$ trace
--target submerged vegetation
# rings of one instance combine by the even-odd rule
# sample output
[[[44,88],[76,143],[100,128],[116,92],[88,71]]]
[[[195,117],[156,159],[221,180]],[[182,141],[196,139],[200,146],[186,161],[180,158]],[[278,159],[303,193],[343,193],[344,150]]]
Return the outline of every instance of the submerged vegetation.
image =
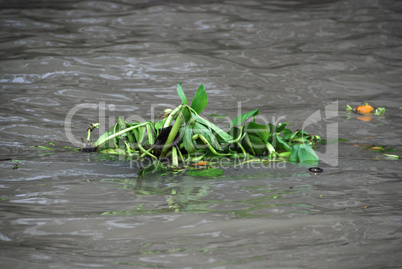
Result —
[[[148,172],[168,170],[174,173],[184,171],[190,174],[205,176],[212,176],[221,175],[223,171],[213,166],[221,159],[230,160],[227,165],[231,163],[284,161],[295,162],[318,162],[319,160],[313,149],[315,142],[319,141],[321,137],[313,135],[301,130],[293,132],[287,128],[288,122],[276,125],[271,123],[265,124],[256,123],[256,117],[259,113],[258,109],[242,114],[231,121],[227,132],[206,119],[200,116],[207,104],[208,97],[203,84],[199,86],[190,105],[182,87],[180,82],[177,86],[177,93],[181,100],[181,104],[174,109],[166,109],[162,119],[158,122],[148,121],[130,123],[119,118],[116,124],[102,135],[91,145],[90,140],[91,132],[98,127],[99,123],[92,124],[88,131],[86,146],[80,150],[85,151],[97,151],[107,154],[117,154],[131,160],[138,160],[142,167],[140,175],[143,175]]]

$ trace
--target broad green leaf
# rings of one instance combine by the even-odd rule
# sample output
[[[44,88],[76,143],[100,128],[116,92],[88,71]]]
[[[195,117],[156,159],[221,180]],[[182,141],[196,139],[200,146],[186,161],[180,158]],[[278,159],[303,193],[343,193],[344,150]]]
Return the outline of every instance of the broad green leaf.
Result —
[[[267,126],[269,128],[270,132],[272,135],[276,133],[277,131],[276,132],[277,126],[273,125],[272,123],[268,123]]]
[[[193,144],[192,135],[193,137],[192,129],[187,125],[183,127],[182,126],[183,142],[184,147],[188,153],[191,153],[195,151],[194,142]]]
[[[244,137],[241,142],[241,146],[242,144],[243,148],[245,148],[247,152],[253,155],[256,155],[255,151],[254,151],[251,141],[249,137],[249,134],[246,133]]]
[[[227,142],[233,140],[233,137],[214,124],[206,120],[194,113],[192,113],[192,115],[193,119],[200,123],[204,125],[208,128],[211,129],[218,135],[222,138],[224,142]]]
[[[302,163],[318,162],[319,160],[318,156],[316,154],[309,144],[300,144],[298,155],[299,157],[299,161]]]
[[[291,153],[288,160],[290,162],[299,162],[298,152],[299,150],[300,144],[296,144],[294,145],[293,145]]]
[[[238,126],[240,125],[246,120],[253,116],[255,116],[259,114],[259,109],[257,109],[250,112],[245,113],[239,116],[232,120],[231,124],[230,122],[230,127],[234,126]]]
[[[247,146],[250,147],[250,148],[254,155],[255,154],[257,155],[261,155],[267,150],[266,146],[266,142],[265,142],[258,136],[248,133],[247,132],[245,139]]]
[[[291,138],[292,132],[292,131],[288,129],[284,129],[282,132],[283,135],[282,138],[284,141],[289,141],[290,136]]]
[[[191,170],[187,172],[187,175],[198,177],[214,177],[224,175],[224,171],[220,169],[210,168],[212,169],[198,170]]]
[[[120,118],[117,119],[121,129],[119,130],[123,130],[127,128],[127,127],[131,127],[131,123],[130,125],[129,123],[125,121]],[[134,143],[134,137],[132,133],[133,132],[128,132],[126,133],[127,137],[127,138],[130,143]]]
[[[284,150],[287,151],[291,151],[292,149],[292,147],[282,140],[282,139],[277,133],[276,136],[276,149],[280,151]]]
[[[214,134],[213,134],[211,129],[198,122],[195,122],[195,123],[192,130],[193,134],[199,134],[205,137],[210,145],[215,149],[218,150],[222,150],[222,148],[218,142]]]
[[[284,122],[286,123],[278,124],[278,126],[276,128],[276,132],[278,133],[282,132],[289,123],[288,122]]]
[[[94,145],[98,145],[100,141],[101,142],[102,141],[113,134],[114,132],[114,126],[111,127],[111,128],[99,137],[95,143],[94,144]],[[105,144],[101,145],[102,148],[109,148],[109,143],[103,143]]]
[[[142,143],[145,135],[146,129],[146,127],[144,126],[140,126],[142,127],[137,128],[135,133],[136,137],[136,141],[139,143]]]
[[[188,102],[183,90],[181,86],[181,81],[177,86],[177,92],[182,102],[182,104],[188,105]]]
[[[197,90],[197,91],[193,99],[191,104],[191,108],[194,109],[197,114],[200,114],[205,108],[208,102],[208,98],[207,94],[205,90],[204,84],[201,84]]]
[[[264,125],[252,122],[250,122],[246,125],[245,130],[246,132],[257,136],[261,138],[264,143],[268,142],[268,137],[269,139],[270,132],[266,125]]]
[[[288,160],[290,162],[298,162],[305,163],[318,162],[319,160],[318,156],[316,154],[309,144],[295,144],[291,152],[290,156]]]
[[[139,134],[139,133],[137,129],[133,129],[131,132],[133,135],[136,143],[137,140],[138,142],[137,138],[138,140]]]
[[[167,119],[168,118],[165,118],[160,121],[155,123],[154,125],[155,129],[159,131],[161,129],[162,129]]]

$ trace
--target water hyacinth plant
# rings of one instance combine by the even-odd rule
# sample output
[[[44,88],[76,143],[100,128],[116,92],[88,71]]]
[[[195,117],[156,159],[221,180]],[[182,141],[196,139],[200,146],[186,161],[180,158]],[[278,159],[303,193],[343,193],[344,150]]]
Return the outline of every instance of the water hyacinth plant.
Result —
[[[212,176],[223,174],[222,170],[212,167],[208,160],[226,157],[232,159],[233,163],[237,162],[256,161],[264,162],[277,161],[302,162],[319,162],[318,157],[312,148],[315,142],[320,140],[320,136],[314,136],[304,131],[299,130],[294,132],[286,128],[288,123],[276,125],[269,123],[265,125],[256,122],[255,118],[259,113],[258,109],[242,114],[231,121],[228,132],[226,132],[200,115],[208,103],[208,97],[204,85],[200,85],[190,105],[180,83],[177,86],[177,93],[181,100],[181,104],[172,110],[166,109],[162,120],[158,122],[151,121],[130,123],[119,118],[116,124],[96,140],[93,144],[89,144],[91,131],[98,127],[98,123],[92,124],[88,131],[87,144],[81,151],[97,151],[107,154],[116,154],[123,155],[130,159],[145,160],[147,164],[141,170],[141,175],[151,171],[162,170],[169,170],[174,173],[184,171],[191,175]]]

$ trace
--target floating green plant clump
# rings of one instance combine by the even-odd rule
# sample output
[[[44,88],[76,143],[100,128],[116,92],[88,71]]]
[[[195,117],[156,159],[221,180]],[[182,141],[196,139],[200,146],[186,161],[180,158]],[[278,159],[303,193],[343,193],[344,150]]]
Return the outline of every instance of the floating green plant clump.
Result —
[[[141,175],[155,171],[168,171],[173,173],[186,172],[190,175],[209,176],[216,176],[221,174],[216,166],[224,158],[227,165],[252,161],[267,162],[278,161],[301,162],[318,162],[319,159],[313,149],[315,142],[320,140],[320,136],[315,136],[301,130],[294,132],[286,128],[288,123],[275,125],[271,123],[265,124],[256,123],[256,117],[259,113],[258,109],[242,114],[231,121],[227,132],[206,119],[200,116],[207,104],[208,98],[204,85],[199,86],[190,105],[180,82],[177,86],[177,93],[181,100],[181,104],[174,109],[166,109],[163,118],[158,122],[148,121],[130,123],[119,118],[116,124],[102,135],[91,145],[90,140],[91,132],[100,125],[93,123],[88,130],[87,143],[81,150],[86,152],[95,151],[110,155],[115,154],[122,155],[131,160],[138,160],[141,167]]]

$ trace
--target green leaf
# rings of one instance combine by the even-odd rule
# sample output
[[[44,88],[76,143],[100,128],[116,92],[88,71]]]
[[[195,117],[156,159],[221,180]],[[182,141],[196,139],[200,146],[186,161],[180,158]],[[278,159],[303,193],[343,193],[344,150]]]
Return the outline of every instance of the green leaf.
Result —
[[[191,108],[193,108],[197,114],[200,114],[205,108],[208,102],[208,98],[207,94],[205,90],[204,84],[201,84],[197,90],[197,91],[193,99],[191,104]]]
[[[385,107],[379,107],[375,110],[374,115],[383,115],[385,112]]]
[[[278,133],[282,132],[289,123],[287,122],[283,123],[278,124],[277,128],[276,126],[276,132]]]
[[[166,170],[167,167],[161,162],[159,160],[155,160],[153,163],[142,169],[141,170],[139,173],[140,176],[144,176],[150,173],[154,173],[155,171],[159,171]]]
[[[292,135],[293,134],[291,130],[287,129],[284,129],[282,132],[283,135],[282,138],[284,141],[289,141],[289,139]]]
[[[301,163],[312,162],[318,162],[319,160],[318,156],[316,154],[309,144],[300,144],[298,155],[299,156],[299,160]]]
[[[193,134],[199,134],[205,137],[210,145],[216,150],[222,150],[222,148],[220,144],[218,142],[214,134],[213,134],[211,129],[204,125],[199,122],[195,122],[194,126],[192,130]]]
[[[188,102],[183,90],[181,86],[181,81],[177,86],[177,92],[182,102],[182,104],[188,105]]]
[[[398,155],[388,154],[382,154],[387,158],[385,159],[394,160],[398,160],[400,157]]]
[[[161,129],[162,129],[167,119],[168,118],[165,118],[161,120],[162,121],[157,122],[154,124],[154,128],[159,131]]]
[[[184,92],[181,86],[181,81],[177,86],[177,92],[181,100],[183,105],[188,105],[188,101]],[[184,119],[186,123],[190,118],[190,114],[186,109],[183,113]]]
[[[282,152],[277,155],[280,157],[289,157],[291,153],[290,151],[285,151],[287,152]]]
[[[162,149],[162,151],[160,157],[164,157],[167,152],[171,146],[174,140],[180,129],[182,121],[183,113],[183,111],[182,113],[184,107],[182,107],[180,111],[178,116],[176,118],[175,123],[174,123],[166,141]]]
[[[253,155],[262,155],[267,148],[266,147],[266,142],[265,142],[258,136],[249,133],[248,132],[243,140],[247,143],[244,143],[245,146],[248,147]]]
[[[244,126],[240,126],[242,127],[233,127],[229,130],[228,134],[234,138],[232,139],[237,139],[239,136],[243,134],[243,130]]]
[[[134,144],[136,140],[137,141],[139,140],[137,140],[139,136],[139,133],[137,129],[133,129],[131,132],[131,135],[132,133],[134,140]]]
[[[245,130],[246,132],[257,136],[261,138],[261,139],[264,143],[268,142],[268,139],[270,135],[270,132],[266,125],[259,124],[254,122],[250,122],[246,125]]]
[[[144,127],[140,127],[136,130],[138,130],[138,137],[137,142],[139,143],[143,143],[143,140],[145,136],[146,130],[146,126],[142,126]]]
[[[217,117],[219,119],[223,119],[227,117],[227,115],[223,115],[213,114],[208,115],[211,117]]]
[[[277,133],[276,136],[276,146],[277,150],[282,150],[289,151],[289,153],[292,149],[292,147],[282,140],[282,139]]]
[[[114,126],[111,127],[111,128],[99,137],[95,143],[94,144],[94,145],[98,145],[99,143],[113,134],[114,134]],[[102,148],[109,148],[109,143],[104,143],[102,146]]]
[[[238,126],[240,125],[246,120],[253,116],[255,116],[259,114],[259,109],[257,109],[250,112],[246,113],[245,113],[239,116],[232,120],[231,124],[230,122],[230,127],[234,126]]]
[[[291,153],[288,160],[290,162],[299,162],[298,152],[299,150],[300,144],[295,144],[292,149]]]
[[[38,148],[46,150],[53,150],[55,149],[43,146],[37,145],[37,149]]]
[[[270,134],[269,128],[265,125],[259,124],[254,122],[250,122],[246,124],[245,129],[246,134],[247,132],[247,137],[244,138],[242,144],[249,148],[251,153],[259,155],[262,155],[267,149],[267,145]]]
[[[318,156],[316,154],[309,144],[295,144],[291,152],[290,156],[288,160],[290,162],[296,162],[307,163],[318,162],[319,160]]]
[[[192,130],[187,124],[186,126],[182,127],[183,141],[184,148],[185,148],[188,153],[196,152],[195,151],[195,149],[194,144],[192,138],[193,135]]]
[[[125,121],[120,118],[117,119],[120,126],[121,131],[122,130],[126,129],[126,128],[131,126],[131,124],[129,124],[129,123]],[[126,133],[127,135],[128,140],[130,143],[134,143],[135,141],[134,137],[132,132],[128,132]]]
[[[191,170],[187,172],[187,175],[198,177],[215,177],[219,176],[224,175],[224,171],[220,169],[210,168],[212,169],[198,170]]]
[[[308,142],[308,138],[306,137],[298,137],[300,138],[296,138],[291,141],[295,142],[302,143],[307,143]]]
[[[192,115],[193,119],[200,123],[204,125],[208,128],[211,129],[218,135],[222,138],[224,142],[227,142],[233,140],[233,137],[214,124],[203,118],[194,113],[192,113]]]
[[[102,154],[115,155],[126,155],[126,151],[122,149],[116,148],[118,149],[113,149],[109,148],[111,149],[106,149],[101,151]]]

